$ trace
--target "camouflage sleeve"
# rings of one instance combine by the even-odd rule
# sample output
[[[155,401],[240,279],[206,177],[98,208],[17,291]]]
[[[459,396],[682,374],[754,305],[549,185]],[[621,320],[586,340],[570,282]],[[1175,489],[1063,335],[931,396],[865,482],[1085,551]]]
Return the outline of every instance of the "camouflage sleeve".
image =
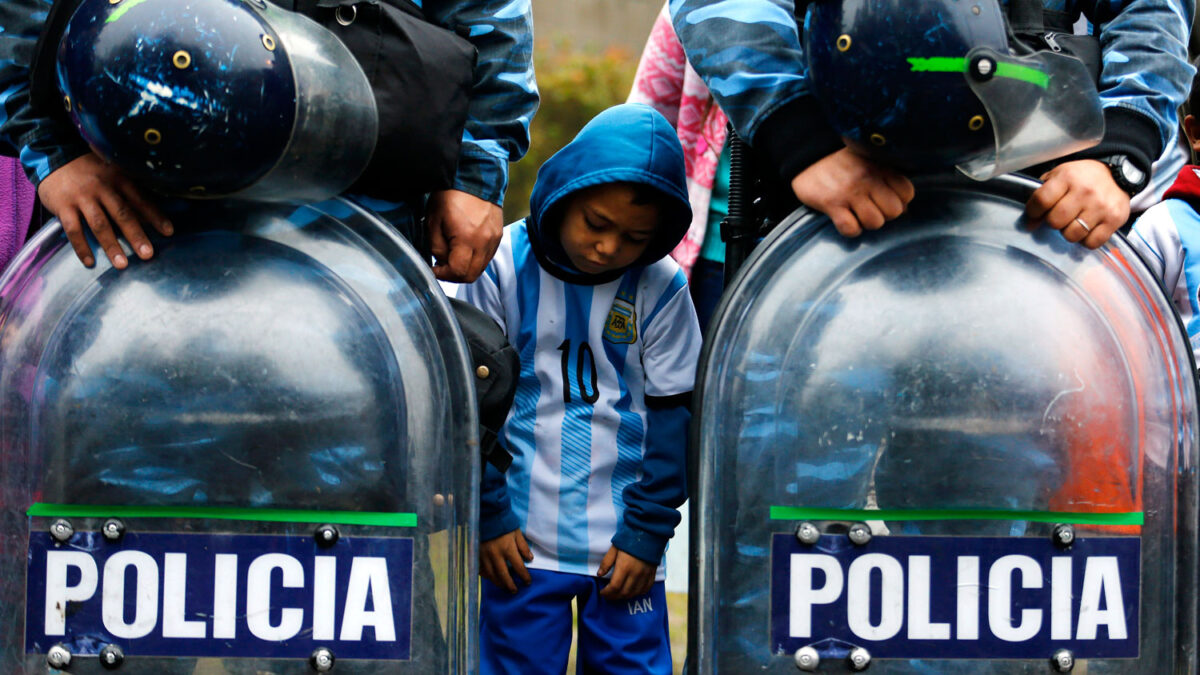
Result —
[[[50,119],[38,115],[30,106],[30,69],[39,34],[52,4],[51,0],[4,0],[0,5],[0,153],[19,157],[31,180],[36,184],[62,165],[88,152],[88,148],[74,130]]]
[[[753,147],[762,151],[779,170],[782,177],[788,179],[817,160],[842,146],[840,139],[826,120],[809,88],[806,65],[793,0],[670,0],[670,9],[674,26],[691,64],[704,80],[740,135]]]
[[[530,0],[450,0],[436,2],[426,1],[424,9],[433,21],[466,36],[479,51],[475,77],[454,187],[501,206],[508,181],[508,164],[522,158],[529,146],[529,127],[539,101],[532,61],[532,13]]]
[[[1106,124],[1106,133],[1101,145],[1080,155],[1100,157],[1116,153],[1125,153],[1145,171],[1149,172],[1151,164],[1174,137],[1178,123],[1178,107],[1186,100],[1194,71],[1187,58],[1189,30],[1193,16],[1193,3],[1189,0],[1084,0],[1081,10],[1097,29],[1104,59],[1099,86]]]

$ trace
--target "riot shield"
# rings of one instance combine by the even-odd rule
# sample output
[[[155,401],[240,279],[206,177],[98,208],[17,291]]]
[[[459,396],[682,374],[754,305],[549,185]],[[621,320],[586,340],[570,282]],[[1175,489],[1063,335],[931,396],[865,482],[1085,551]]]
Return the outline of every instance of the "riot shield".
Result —
[[[690,656],[698,673],[878,672],[890,674],[1041,673],[1195,673],[1196,665],[1197,400],[1191,349],[1164,293],[1120,236],[1096,252],[1068,242],[1048,227],[1031,231],[1022,210],[1035,182],[1008,177],[975,186],[950,178],[925,183],[903,217],[855,240],[840,237],[825,217],[799,210],[761,245],[726,292],[701,359],[699,411],[692,427],[699,472],[692,503],[693,545]]]
[[[355,673],[465,673],[474,670],[476,613],[477,417],[464,341],[428,266],[384,221],[342,199],[311,206],[241,206],[203,202],[174,217],[177,235],[156,242],[157,257],[117,272],[99,255],[95,269],[82,268],[56,224],[41,232],[0,280],[0,659],[4,673],[107,672],[203,675],[324,672]]]

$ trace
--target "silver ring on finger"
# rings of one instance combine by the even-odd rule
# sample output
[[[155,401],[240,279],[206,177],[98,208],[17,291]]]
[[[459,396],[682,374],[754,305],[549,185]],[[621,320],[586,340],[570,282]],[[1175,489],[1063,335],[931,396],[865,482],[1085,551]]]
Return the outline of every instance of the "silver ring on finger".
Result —
[[[1086,232],[1090,233],[1091,228],[1081,217],[1077,217],[1073,220],[1082,227]]]

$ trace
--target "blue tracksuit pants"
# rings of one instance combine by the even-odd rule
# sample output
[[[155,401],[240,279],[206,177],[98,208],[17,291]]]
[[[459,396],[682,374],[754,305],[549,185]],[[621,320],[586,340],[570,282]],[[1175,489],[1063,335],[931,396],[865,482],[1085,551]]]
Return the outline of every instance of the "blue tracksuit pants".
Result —
[[[592,576],[531,569],[532,584],[526,587],[518,580],[518,593],[512,594],[486,580],[482,581],[480,648],[480,675],[562,675],[566,672],[571,641],[571,601],[576,598],[579,607],[577,665],[577,674],[594,673],[612,675],[670,674],[672,670],[664,582],[657,582],[647,594],[624,601],[611,602],[598,595],[608,581]]]

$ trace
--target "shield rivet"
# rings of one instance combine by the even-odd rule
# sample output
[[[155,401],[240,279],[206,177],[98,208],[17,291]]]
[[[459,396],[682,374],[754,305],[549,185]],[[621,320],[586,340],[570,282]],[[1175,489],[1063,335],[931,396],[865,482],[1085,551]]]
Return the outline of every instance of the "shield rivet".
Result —
[[[811,545],[816,543],[820,538],[821,534],[819,528],[811,522],[802,522],[796,528],[795,535],[798,541],[804,544]]]
[[[866,670],[871,662],[871,658],[870,654],[865,648],[857,647],[850,651],[847,658],[848,665],[851,670],[856,672]]]
[[[1055,544],[1061,547],[1068,547],[1075,541],[1075,531],[1073,526],[1069,524],[1058,524],[1053,528],[1052,538]]]
[[[101,664],[104,668],[111,670],[115,669],[121,666],[125,658],[123,652],[120,647],[114,644],[107,644],[100,652],[98,656]]]
[[[121,539],[125,532],[125,527],[122,521],[115,518],[107,520],[102,527],[102,533],[105,538],[110,541],[117,541]]]
[[[970,61],[969,72],[973,79],[980,82],[988,81],[995,76],[998,65],[996,61],[992,57],[981,54],[976,56]]]
[[[74,533],[74,529],[70,522],[64,519],[58,519],[52,523],[49,529],[51,535],[58,543],[65,543],[70,540]]]
[[[318,647],[312,654],[309,661],[316,672],[329,672],[333,669],[335,661],[335,657],[332,651],[325,647]]]
[[[797,650],[794,656],[795,665],[800,670],[806,672],[815,672],[820,662],[820,658],[816,649],[810,646],[806,646]]]
[[[851,542],[859,546],[865,545],[871,540],[872,536],[870,527],[864,523],[855,523],[849,527],[847,535]]]
[[[47,662],[50,667],[58,669],[66,668],[70,664],[72,657],[69,651],[62,644],[56,644],[49,649],[46,656]]]
[[[1073,655],[1069,650],[1061,649],[1054,653],[1051,660],[1053,665],[1057,672],[1070,672],[1073,668],[1075,664]]]
[[[318,545],[322,547],[330,547],[336,544],[340,538],[340,534],[337,528],[329,524],[318,526],[314,533],[314,537]]]

